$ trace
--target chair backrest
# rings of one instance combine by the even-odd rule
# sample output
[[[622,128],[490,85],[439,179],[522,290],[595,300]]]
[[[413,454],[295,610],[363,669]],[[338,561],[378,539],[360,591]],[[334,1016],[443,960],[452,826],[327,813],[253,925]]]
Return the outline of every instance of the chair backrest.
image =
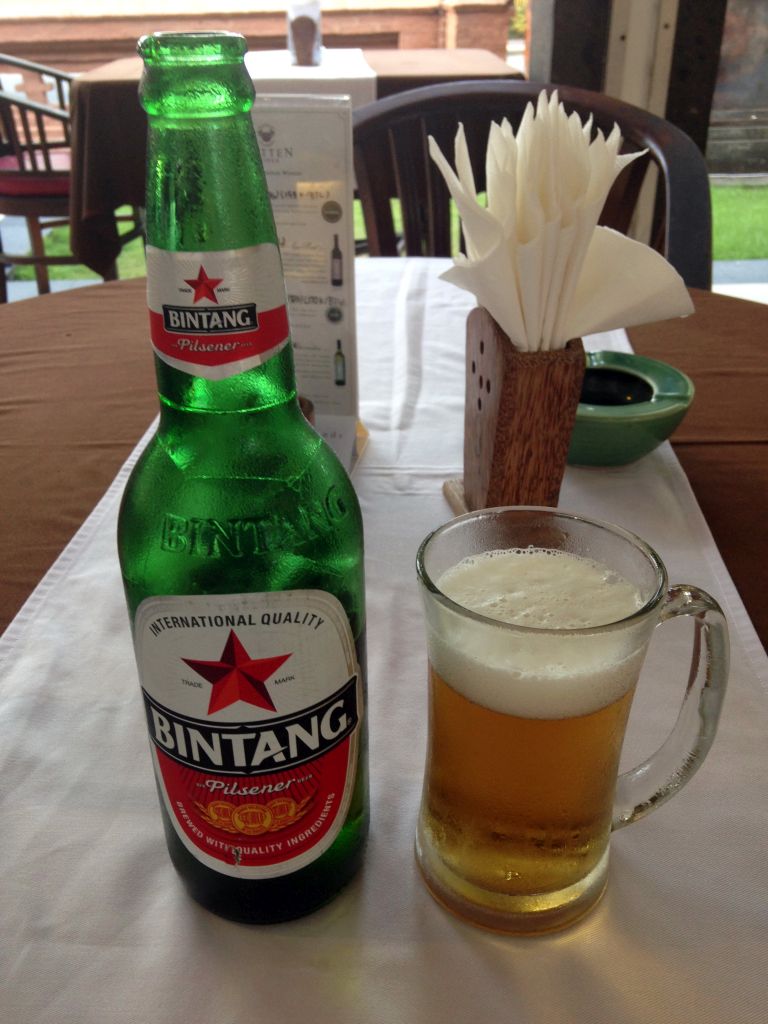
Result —
[[[70,86],[75,76],[56,68],[0,52],[0,89],[7,92],[21,92],[26,98],[63,110],[68,110]],[[13,79],[22,79],[22,88],[17,89],[15,85],[6,84],[6,76],[9,82]]]
[[[457,124],[463,122],[478,191],[484,189],[484,162],[490,123],[506,117],[516,129],[528,102],[535,102],[542,88],[551,93],[556,87],[567,112],[576,111],[584,120],[591,114],[594,128],[608,134],[616,122],[623,134],[623,152],[647,149],[647,155],[632,162],[618,178],[606,202],[600,222],[627,234],[649,166],[658,167],[658,185],[649,242],[673,264],[689,287],[711,288],[711,213],[708,176],[704,157],[691,139],[672,124],[641,109],[601,94],[576,88],[510,80],[496,81],[466,81],[425,87],[400,93],[361,107],[353,113],[355,171],[371,255],[451,256],[450,196],[441,174],[429,156],[427,138],[431,134],[451,163]],[[391,201],[394,197],[401,202],[402,239],[395,229]]]
[[[41,176],[53,179],[59,178],[68,181],[70,164],[69,151],[71,134],[70,115],[65,111],[29,100],[14,92],[0,92],[0,191],[3,191],[3,180],[12,177],[40,180]]]

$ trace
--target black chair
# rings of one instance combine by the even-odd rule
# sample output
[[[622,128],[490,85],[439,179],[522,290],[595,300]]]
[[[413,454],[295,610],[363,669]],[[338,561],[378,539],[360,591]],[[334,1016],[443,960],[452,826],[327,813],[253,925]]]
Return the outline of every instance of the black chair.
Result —
[[[48,267],[52,265],[76,264],[80,261],[72,254],[52,256],[46,254],[43,231],[48,228],[68,224],[69,216],[71,128],[68,105],[69,84],[74,77],[60,70],[0,53],[0,69],[7,67],[18,69],[25,79],[48,81],[55,94],[52,103],[42,103],[16,91],[0,90],[0,213],[25,218],[33,253],[16,254],[4,253],[0,236],[0,302],[7,301],[5,264],[34,265],[38,293],[50,292]],[[122,244],[141,235],[143,229],[134,215],[131,229],[121,236]],[[103,277],[110,280],[117,278],[117,268],[114,264]]]
[[[648,168],[657,167],[658,179],[649,241],[679,272],[689,287],[711,288],[711,213],[708,174],[704,157],[690,138],[666,120],[606,95],[566,86],[557,87],[522,81],[503,80],[498,82],[468,81],[429,86],[393,95],[358,109],[353,115],[354,159],[358,193],[362,206],[370,255],[452,256],[450,195],[440,172],[429,156],[427,138],[431,134],[451,163],[457,124],[463,122],[478,191],[484,189],[484,163],[490,122],[507,118],[516,130],[528,102],[535,102],[543,87],[550,93],[556,88],[567,112],[577,111],[583,120],[591,114],[594,128],[607,135],[617,123],[623,135],[623,153],[647,149],[647,154],[632,162],[618,177],[605,204],[600,223],[628,234]],[[402,235],[395,228],[391,199],[400,200]]]

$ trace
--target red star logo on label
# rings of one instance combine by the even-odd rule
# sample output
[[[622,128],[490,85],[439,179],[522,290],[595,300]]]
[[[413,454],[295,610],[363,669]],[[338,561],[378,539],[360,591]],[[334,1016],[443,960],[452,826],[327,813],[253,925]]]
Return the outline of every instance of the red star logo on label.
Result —
[[[215,288],[223,281],[222,277],[218,279],[209,277],[201,263],[198,274],[197,279],[185,279],[185,283],[194,289],[194,296],[193,301],[196,303],[202,299],[208,299],[213,302],[218,304],[218,300],[215,294]]]
[[[235,633],[231,630],[219,661],[204,661],[182,658],[185,663],[213,685],[208,710],[209,715],[240,700],[271,711],[277,710],[265,686],[266,680],[289,658],[291,654],[260,659],[252,659]]]

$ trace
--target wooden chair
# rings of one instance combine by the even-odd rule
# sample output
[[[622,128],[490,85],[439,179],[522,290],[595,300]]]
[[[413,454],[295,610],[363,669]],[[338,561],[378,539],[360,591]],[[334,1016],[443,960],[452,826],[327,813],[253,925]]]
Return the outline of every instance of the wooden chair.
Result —
[[[72,254],[53,256],[46,254],[43,229],[68,224],[70,181],[70,115],[67,108],[69,84],[73,76],[59,70],[0,53],[0,65],[19,69],[23,77],[36,76],[51,80],[55,96],[52,103],[42,103],[16,91],[0,90],[0,213],[25,217],[32,248],[32,255],[4,253],[0,237],[0,302],[7,301],[5,264],[33,265],[39,294],[50,292],[48,267],[52,265],[76,264],[80,261]],[[120,237],[126,242],[141,235],[138,219],[132,218],[133,228]],[[114,264],[103,277],[110,279],[117,278],[117,270]]]
[[[624,136],[623,152],[648,149],[647,155],[632,162],[618,178],[606,202],[600,222],[628,234],[644,178],[652,165],[658,168],[658,185],[648,241],[677,269],[689,287],[711,288],[711,214],[708,175],[704,157],[690,138],[672,124],[641,109],[601,94],[566,86],[558,87],[507,79],[499,82],[467,81],[425,87],[397,94],[359,108],[353,115],[354,158],[358,192],[362,205],[370,255],[449,256],[451,252],[450,197],[439,170],[429,156],[427,138],[432,134],[451,163],[457,124],[463,122],[478,190],[484,189],[484,161],[490,122],[507,117],[515,129],[529,101],[534,103],[541,89],[557,90],[567,112],[577,111],[583,119],[592,114],[595,128],[608,134],[616,122]],[[402,212],[402,238],[395,230],[391,200],[399,199]]]

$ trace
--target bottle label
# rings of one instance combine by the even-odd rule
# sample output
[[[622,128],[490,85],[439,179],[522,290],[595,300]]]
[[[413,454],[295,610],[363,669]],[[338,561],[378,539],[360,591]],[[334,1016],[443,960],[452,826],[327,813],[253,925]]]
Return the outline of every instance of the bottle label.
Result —
[[[249,370],[275,355],[288,342],[289,330],[282,265],[277,244],[267,243],[241,249],[207,252],[172,252],[147,245],[147,291],[152,345],[158,357],[177,369],[212,380],[220,380]]]
[[[362,709],[362,681],[349,621],[338,599],[323,591],[297,590],[261,594],[151,597],[140,604],[135,620],[135,646],[155,771],[164,805],[181,842],[202,864],[231,877],[259,879],[283,875],[309,864],[331,846],[348,814],[355,780]]]

